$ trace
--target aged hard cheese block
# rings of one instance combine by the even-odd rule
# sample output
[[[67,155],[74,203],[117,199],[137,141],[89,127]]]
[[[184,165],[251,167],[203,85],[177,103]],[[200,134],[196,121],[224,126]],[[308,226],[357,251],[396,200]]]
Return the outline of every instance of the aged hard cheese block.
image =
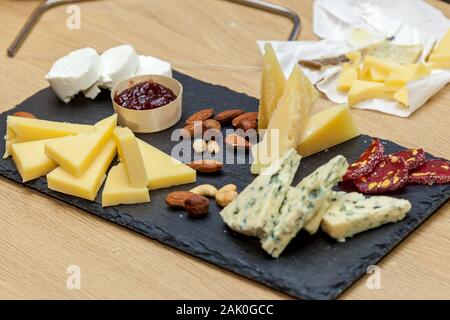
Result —
[[[77,177],[82,176],[85,171],[103,148],[105,144],[111,137],[114,129],[117,123],[117,114],[114,115],[103,120],[95,124],[95,131],[87,134],[82,134],[75,136],[71,136],[53,140],[47,143],[45,147],[45,151],[48,157],[54,161],[66,171]]]
[[[274,257],[279,257],[289,243],[303,227],[311,234],[316,233],[325,212],[323,209],[327,203],[333,187],[340,181],[348,168],[348,164],[346,160],[343,156],[337,156],[324,165],[320,167],[311,174],[302,180],[296,188],[290,188],[280,210],[280,214],[271,232],[260,240],[264,250]]]
[[[75,177],[60,167],[57,168],[47,175],[48,188],[52,190],[93,201],[105,178],[105,174],[108,168],[115,156],[117,150],[115,141],[111,138],[104,147],[86,171],[79,177]]]
[[[143,158],[139,147],[136,138],[133,133],[129,128],[116,128],[113,135],[115,139],[117,146],[119,157],[123,163],[127,173],[131,186],[135,188],[139,188],[146,187],[148,183],[148,179],[145,167]],[[156,168],[152,169],[155,170]]]
[[[240,193],[238,197],[221,211],[220,214],[226,224],[232,229],[240,233],[252,236],[263,236],[270,233],[279,214],[279,210],[299,165],[300,161],[300,157],[292,148],[284,156],[268,168]]]
[[[44,176],[58,166],[54,161],[47,157],[44,151],[46,145],[44,144],[51,140],[39,140],[35,141],[13,144],[11,149],[12,151],[12,158],[22,178],[23,182],[25,182]]]
[[[48,139],[80,134],[94,131],[94,126],[61,122],[57,122],[37,119],[12,116],[7,116],[7,132],[5,137],[6,143],[4,158],[7,158],[11,152],[11,145],[15,143],[25,142]]]
[[[126,168],[123,163],[120,163],[115,166],[109,171],[102,194],[102,205],[103,207],[119,205],[120,204],[134,204],[150,202],[150,196],[147,187],[134,187],[130,184]]]
[[[137,140],[144,162],[145,170],[147,174],[148,182],[148,189],[153,190],[174,186],[196,182],[196,171],[186,165],[175,159],[149,144],[137,138]]]
[[[308,120],[303,138],[297,150],[302,157],[306,157],[354,138],[360,134],[351,115],[350,109],[344,105],[339,105],[315,114],[311,116]]]
[[[340,193],[334,193],[321,225],[322,230],[334,238],[340,241],[345,241],[345,239],[361,232],[378,227],[384,224],[402,220],[411,208],[411,203],[405,200],[382,196],[366,197],[358,193]]]

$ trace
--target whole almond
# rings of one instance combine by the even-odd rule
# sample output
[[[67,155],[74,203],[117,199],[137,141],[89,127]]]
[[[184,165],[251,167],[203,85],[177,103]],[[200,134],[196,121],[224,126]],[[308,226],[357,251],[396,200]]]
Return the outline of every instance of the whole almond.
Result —
[[[188,125],[195,122],[196,121],[204,121],[211,118],[213,116],[214,112],[215,111],[211,108],[207,109],[204,109],[197,112],[192,115],[186,120],[185,124]]]
[[[239,109],[231,109],[233,110],[228,110],[221,112],[216,115],[214,119],[221,123],[223,125],[229,125],[232,121],[232,120],[241,115],[245,112]]]
[[[204,121],[203,122],[203,126],[205,129],[205,131],[211,129],[219,130],[220,131],[222,129],[221,124],[217,121],[213,119],[208,119]]]
[[[185,200],[197,194],[187,191],[177,191],[171,193],[167,195],[166,199],[166,203],[171,207],[184,208]]]
[[[204,133],[205,129],[203,125],[203,122],[197,121],[187,125],[182,129],[182,133],[183,135],[187,135],[191,137],[194,137],[197,133],[200,137]]]
[[[229,134],[225,139],[225,143],[230,146],[236,148],[244,148],[246,149],[251,148],[252,144],[249,142],[243,137],[237,134]]]
[[[27,118],[37,118],[34,115],[28,112],[15,112],[13,115],[13,116]]]
[[[248,130],[252,129],[257,130],[258,126],[258,122],[259,121],[255,120],[244,119],[238,123],[236,127],[243,130],[245,132]]]
[[[190,217],[195,218],[201,218],[205,217],[208,213],[209,209],[209,201],[206,197],[199,195],[195,194],[195,195],[190,197],[185,200],[184,207]]]
[[[192,162],[188,164],[187,165],[198,172],[205,173],[213,173],[218,171],[222,169],[224,165],[220,162],[216,160],[204,159],[203,160],[199,160]]]
[[[238,127],[238,126],[241,121],[248,120],[256,120],[257,122],[258,116],[258,112],[247,112],[237,117],[232,120],[232,124],[234,127]]]

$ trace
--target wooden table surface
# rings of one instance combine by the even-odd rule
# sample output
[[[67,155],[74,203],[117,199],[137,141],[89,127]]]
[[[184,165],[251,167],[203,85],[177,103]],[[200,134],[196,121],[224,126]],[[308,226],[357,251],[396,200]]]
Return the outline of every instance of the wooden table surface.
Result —
[[[25,299],[37,298],[50,299],[80,298],[119,299],[255,299],[290,298],[285,295],[206,263],[34,191],[4,179],[0,179],[0,298]],[[261,58],[255,41],[259,39],[284,40],[292,27],[287,19],[219,0],[130,0],[126,1],[110,0],[81,3],[81,30],[66,29],[66,6],[55,8],[46,13],[14,59],[7,58],[5,51],[38,1],[4,1],[0,2],[0,112],[8,110],[47,85],[44,76],[56,59],[75,49],[90,46],[100,51],[119,44],[130,43],[140,52],[169,60],[177,70],[209,82],[224,85],[232,89],[258,97]],[[450,202],[435,214],[379,264],[382,274],[381,290],[370,290],[365,287],[367,275],[342,295],[343,299],[450,298]],[[369,111],[353,110],[361,132],[392,140],[407,147],[422,147],[434,155],[450,158],[450,88],[447,87],[411,117],[404,119]],[[311,23],[312,1],[279,0],[275,1],[296,10],[302,16],[304,28],[300,39],[314,39]],[[66,289],[67,269],[71,264],[81,267],[81,290]],[[450,16],[450,6],[441,2],[431,2]],[[316,110],[331,104],[327,100],[321,99]]]

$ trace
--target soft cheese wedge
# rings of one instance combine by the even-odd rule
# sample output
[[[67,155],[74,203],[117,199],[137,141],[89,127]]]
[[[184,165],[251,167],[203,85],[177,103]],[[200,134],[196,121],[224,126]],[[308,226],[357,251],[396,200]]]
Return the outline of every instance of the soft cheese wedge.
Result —
[[[114,158],[117,150],[115,141],[111,138],[104,147],[86,171],[79,177],[74,176],[63,169],[59,167],[54,170],[47,175],[48,188],[55,191],[93,201],[96,197],[97,193],[106,177],[106,171]]]
[[[95,124],[95,131],[91,133],[74,136],[70,136],[53,140],[47,143],[45,147],[45,151],[48,157],[54,161],[66,171],[71,174],[79,177],[83,175],[86,170],[103,148],[108,140],[111,138],[113,131],[117,123],[117,114],[115,114]]]
[[[137,138],[137,140],[144,162],[145,170],[147,174],[148,182],[148,189],[153,190],[192,183],[196,181],[196,171],[184,164],[149,144]]]
[[[148,179],[145,167],[143,158],[135,136],[132,131],[128,128],[116,128],[113,135],[115,139],[117,146],[119,157],[123,163],[127,173],[129,180],[131,186],[135,188],[140,188],[147,187]]]
[[[240,193],[238,197],[221,211],[220,214],[225,223],[232,229],[243,234],[253,236],[264,236],[271,232],[279,214],[279,210],[289,189],[300,162],[300,157],[294,149],[290,149],[284,156],[268,168]]]
[[[7,158],[11,152],[11,145],[15,143],[27,142],[32,141],[64,137],[66,136],[92,132],[94,131],[94,126],[81,124],[76,124],[43,120],[37,119],[12,116],[7,116],[7,132],[5,137],[6,145],[5,153],[3,158]]]
[[[12,158],[22,178],[23,182],[25,182],[44,176],[57,167],[57,164],[52,160],[46,156],[44,149],[47,142],[52,140],[40,140],[14,144],[12,146]]]
[[[286,80],[278,60],[271,44],[266,42],[265,48],[265,52],[263,60],[261,88],[261,94],[259,111],[258,116],[258,129],[261,130],[267,128],[273,112],[276,109],[278,101],[283,94]]]
[[[129,181],[126,166],[122,163],[119,164],[110,169],[102,194],[102,205],[103,207],[119,205],[120,204],[134,204],[151,202],[148,190],[146,187],[133,187]]]
[[[322,230],[332,237],[340,241],[345,241],[345,239],[353,236],[358,233],[381,226],[385,224],[402,220],[411,209],[411,203],[405,200],[382,196],[365,197],[364,195],[357,193],[348,193],[338,192],[333,194],[331,201],[321,225]]]
[[[274,227],[269,234],[261,239],[262,248],[274,258],[278,258],[290,242],[303,227],[312,234],[316,233],[319,228],[322,219],[325,212],[324,207],[327,207],[327,203],[333,187],[340,181],[347,170],[348,166],[346,159],[342,156],[337,156],[305,178],[295,188],[290,187],[282,206],[281,207],[279,216]]]
[[[305,157],[327,149],[356,137],[360,134],[357,128],[349,107],[345,105],[339,105],[322,111],[311,116],[308,120],[302,141],[297,149],[298,153],[303,157]]]

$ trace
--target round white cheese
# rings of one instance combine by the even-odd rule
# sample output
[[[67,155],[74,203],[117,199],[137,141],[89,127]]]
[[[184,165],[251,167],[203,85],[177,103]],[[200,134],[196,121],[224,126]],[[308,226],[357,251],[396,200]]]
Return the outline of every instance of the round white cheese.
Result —
[[[112,89],[116,84],[135,75],[139,65],[139,58],[133,47],[129,45],[123,45],[111,48],[104,52],[100,57],[103,65],[103,69],[100,81],[99,83],[100,87]]]
[[[139,66],[136,75],[160,75],[170,77],[172,77],[172,72],[171,63],[167,62],[154,57],[139,55]]]

